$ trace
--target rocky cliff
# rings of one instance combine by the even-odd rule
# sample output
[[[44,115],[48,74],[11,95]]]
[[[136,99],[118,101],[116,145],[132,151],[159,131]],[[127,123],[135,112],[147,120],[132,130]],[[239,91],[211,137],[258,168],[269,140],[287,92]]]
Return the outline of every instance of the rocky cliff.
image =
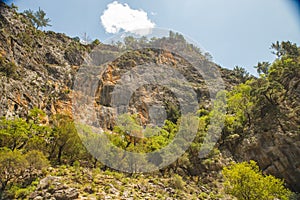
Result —
[[[37,107],[47,112],[49,115],[61,112],[65,112],[71,114],[71,97],[73,81],[77,71],[83,63],[84,59],[89,57],[94,45],[83,45],[75,39],[70,38],[63,34],[51,32],[51,31],[46,32],[35,29],[25,16],[16,12],[3,4],[1,4],[0,24],[1,28],[0,37],[1,41],[0,45],[1,67],[1,111],[0,115],[8,117],[13,116],[19,116],[24,117],[31,108]],[[208,92],[203,80],[200,75],[192,71],[191,67],[184,67],[187,63],[181,58],[167,51],[148,50],[143,52],[135,51],[124,55],[111,63],[99,85],[96,93],[98,108],[101,113],[101,125],[106,129],[112,129],[114,121],[109,119],[111,95],[114,86],[123,73],[127,70],[150,60],[156,64],[176,66],[191,82],[196,84],[195,89],[199,99],[208,97]],[[144,100],[141,100],[138,104],[132,106],[131,110],[140,112],[144,122],[149,121],[148,111],[145,106],[147,100],[151,96],[157,96],[159,102],[162,102],[166,95],[158,95],[160,88],[140,88],[131,103],[137,102],[138,98],[143,96]],[[231,71],[217,67],[221,70],[221,74],[225,81],[226,87],[229,88],[240,81]],[[109,54],[118,51],[113,47],[99,44],[97,48],[101,51],[105,52]],[[153,94],[149,94],[147,90],[152,90]],[[176,104],[173,99],[172,104]],[[150,96],[146,97],[146,93]]]
[[[84,61],[96,46],[92,45],[82,45],[75,39],[70,38],[63,34],[36,30],[24,16],[1,3],[0,8],[0,104],[0,116],[10,117],[15,116],[25,117],[30,109],[37,107],[45,111],[49,116],[56,113],[65,113],[72,114],[72,106],[71,101],[73,93],[72,88],[76,74]],[[273,123],[267,116],[260,121],[259,127],[252,127],[245,138],[227,141],[221,146],[222,153],[239,161],[252,159],[257,161],[264,171],[285,179],[292,189],[300,192],[300,146],[299,121],[293,121],[296,127],[295,131],[288,131],[291,124],[285,123],[282,127],[277,123],[273,126],[268,126]],[[136,50],[124,55],[110,63],[109,67],[103,72],[96,89],[96,101],[95,108],[98,112],[98,120],[103,129],[112,130],[115,122],[111,103],[112,93],[116,85],[125,71],[151,60],[154,64],[172,66],[182,73],[192,84],[199,102],[203,104],[210,104],[208,91],[203,79],[183,58],[168,51],[161,51],[153,49],[146,50]],[[161,119],[151,119],[151,112],[160,112],[160,108],[155,109],[152,105],[160,105],[171,112],[161,113],[172,119],[171,110],[178,108],[179,104],[169,90],[161,86],[146,85],[137,89],[130,100],[129,109],[132,113],[138,113],[143,124],[149,123],[153,120],[160,121]],[[220,70],[226,88],[230,89],[242,81],[234,75],[233,71],[222,69],[218,66],[209,62]],[[297,96],[299,102],[299,79],[294,79],[294,83],[291,87],[291,95]],[[117,51],[114,47],[101,44],[96,47],[110,53]],[[200,56],[200,60],[208,62],[205,58]],[[293,110],[299,105],[294,105],[289,109]],[[283,110],[290,105],[282,105]]]
[[[8,117],[17,115],[22,117],[26,115],[29,109],[37,107],[50,113],[65,112],[70,112],[70,90],[72,83],[72,77],[83,60],[83,55],[88,52],[89,47],[84,46],[63,34],[59,34],[51,32],[43,32],[34,28],[25,16],[18,14],[14,11],[1,3],[0,26],[0,48],[1,68],[0,77],[1,93],[0,98],[1,106],[0,115]]]

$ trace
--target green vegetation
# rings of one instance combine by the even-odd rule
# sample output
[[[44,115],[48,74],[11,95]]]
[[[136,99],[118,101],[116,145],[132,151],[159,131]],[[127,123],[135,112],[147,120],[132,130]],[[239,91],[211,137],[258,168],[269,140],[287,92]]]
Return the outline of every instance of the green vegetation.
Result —
[[[17,70],[18,67],[17,66],[14,62],[7,62],[5,58],[0,54],[0,75],[2,74],[6,76],[7,77],[13,78],[17,78],[18,77]]]
[[[17,11],[18,9],[18,7],[13,3],[12,2],[10,6],[12,10]]]
[[[224,184],[226,192],[236,197],[240,200],[258,200],[256,199],[265,200],[272,200],[276,198],[284,200],[288,200],[291,194],[289,190],[285,188],[283,180],[278,179],[270,175],[264,176],[254,161],[250,161],[249,163],[245,162],[234,164],[230,166],[223,169],[223,173],[225,181]]]
[[[256,79],[251,79],[235,87],[232,91],[226,92],[227,106],[227,113],[225,119],[225,127],[223,133],[227,140],[232,141],[240,140],[243,138],[248,137],[249,129],[254,129],[259,132],[278,130],[285,134],[287,132],[292,133],[299,134],[299,98],[297,90],[297,82],[300,76],[300,48],[289,42],[278,42],[272,45],[274,52],[278,57],[272,64],[264,62],[260,63],[256,67],[260,77]],[[263,176],[254,162],[233,165],[223,170],[227,192],[235,196],[239,199],[274,199],[275,197],[281,199],[288,199],[290,193],[283,185],[283,181],[277,179],[271,176]]]
[[[118,122],[111,132],[104,133],[109,139],[111,144],[128,151],[146,153],[158,150],[168,145],[178,133],[178,128],[182,126],[183,134],[191,131],[186,124],[197,121],[192,127],[198,127],[196,137],[186,152],[172,164],[152,174],[143,175],[120,173],[113,171],[100,163],[88,153],[80,141],[89,141],[90,148],[94,149],[96,154],[100,154],[101,137],[86,127],[81,127],[87,135],[78,136],[76,126],[71,117],[63,113],[47,116],[45,112],[37,108],[32,108],[24,118],[17,117],[5,118],[0,118],[0,198],[17,199],[24,199],[35,190],[39,179],[47,175],[66,176],[65,182],[79,189],[84,195],[88,196],[92,193],[103,192],[114,194],[116,190],[120,192],[120,196],[127,194],[139,198],[143,198],[142,193],[149,192],[158,199],[169,197],[180,198],[221,199],[223,194],[219,189],[224,186],[226,192],[240,199],[288,199],[290,194],[289,190],[285,189],[283,181],[269,175],[265,177],[254,162],[233,164],[223,169],[223,173],[225,181],[223,186],[218,181],[214,182],[212,179],[221,177],[218,173],[224,166],[221,160],[222,156],[218,146],[214,146],[213,138],[206,138],[208,131],[222,132],[222,140],[227,141],[236,141],[247,137],[252,129],[257,132],[271,130],[276,126],[281,128],[282,132],[299,132],[300,111],[298,90],[300,71],[300,48],[289,42],[276,42],[272,47],[277,58],[274,63],[260,62],[256,67],[260,77],[254,79],[243,67],[235,67],[232,74],[243,83],[236,86],[230,91],[223,91],[219,93],[216,101],[210,102],[211,106],[201,106],[194,121],[181,115],[179,107],[170,101],[165,103],[167,118],[162,128],[147,126],[143,131],[143,125],[137,115],[125,114],[119,117]],[[170,42],[183,49],[184,53],[193,53],[201,54],[201,50],[190,44],[178,33],[170,32],[169,37],[148,39],[144,37],[137,39],[130,37],[124,38],[124,44],[118,42],[117,46],[122,49],[136,49],[148,44],[164,45]],[[74,38],[65,48],[64,57],[73,65],[80,65],[83,59],[79,54],[88,51],[94,46],[101,45],[98,40],[87,46],[80,45],[79,38]],[[124,68],[133,66],[148,61],[160,53],[158,50],[127,52],[125,59],[116,60],[117,67]],[[49,26],[50,21],[43,10],[35,12],[28,10],[24,12],[28,19],[38,28]],[[0,60],[0,74],[9,77],[16,78],[18,74],[18,67],[14,62],[10,62],[1,55]],[[17,34],[20,41],[32,51],[34,42],[29,32]],[[123,165],[130,165],[135,173],[134,164],[122,159],[122,155],[113,155],[119,152],[113,152],[108,149],[107,160],[114,156],[119,156],[118,164]],[[145,155],[145,161],[150,161],[154,164],[160,164],[162,160],[157,160]],[[174,142],[180,149],[180,143],[185,142],[180,140]],[[198,155],[202,151],[207,153],[203,158]],[[223,130],[219,127],[224,119],[225,123]],[[202,57],[211,60],[211,56],[206,54]],[[66,89],[64,93],[71,93],[70,89]],[[207,185],[203,183],[208,176]],[[205,188],[218,188],[212,189],[206,191]],[[206,174],[213,174],[213,178]],[[218,122],[211,123],[213,119]],[[54,168],[47,169],[50,165]]]
[[[157,127],[152,127],[148,126],[143,133],[142,128],[138,121],[137,116],[132,116],[125,114],[118,117],[118,125],[114,127],[114,132],[118,134],[109,136],[114,145],[123,148],[127,150],[138,152],[150,152],[161,149],[169,143],[174,137],[174,131],[173,131],[175,124],[169,121],[166,121],[166,125],[162,129]],[[170,129],[170,132],[166,131]]]
[[[49,23],[51,20],[48,18],[46,18],[46,13],[42,10],[39,8],[39,10],[35,12],[33,12],[33,11],[29,9],[30,10],[25,10],[24,13],[26,16],[37,29],[40,28],[44,27],[51,26]]]
[[[136,38],[132,36],[128,36],[124,38],[123,42],[119,41],[115,43],[111,43],[121,49],[128,50],[135,50],[145,48],[147,48],[149,45],[155,47],[153,48],[160,47],[166,45],[172,44],[173,47],[178,47],[177,52],[180,52],[184,54],[189,53],[195,53],[201,56],[205,57],[209,60],[213,60],[210,54],[206,52],[203,56],[201,50],[196,46],[192,44],[191,44],[186,40],[182,34],[175,32],[170,31],[168,37],[156,38],[154,37],[150,39],[144,36],[140,37],[141,38]]]
[[[7,189],[7,196],[15,195],[20,196],[20,192],[25,190],[26,187],[19,187],[20,183],[29,182],[26,186],[30,186],[33,181],[37,178],[33,172],[36,170],[40,170],[49,165],[48,161],[44,155],[40,152],[36,150],[27,152],[26,154],[22,154],[21,152],[16,150],[12,151],[6,148],[2,148],[0,152],[0,181],[1,185],[0,190],[0,199],[2,199],[2,196]],[[29,177],[24,180],[25,173],[29,173]],[[12,194],[12,190],[16,189],[17,186],[19,188]]]
[[[176,173],[173,177],[172,181],[173,183],[173,187],[177,189],[184,189],[185,185],[185,184],[181,176],[177,174]]]
[[[12,192],[12,188],[24,189],[32,184],[38,176],[35,172],[36,170],[41,171],[51,163],[54,165],[59,164],[71,164],[77,160],[85,160],[84,156],[89,157],[78,136],[73,123],[71,119],[64,115],[57,115],[53,116],[51,125],[44,124],[44,121],[47,116],[44,112],[34,107],[29,113],[26,119],[16,117],[12,119],[1,118],[0,123],[0,194],[8,195]],[[27,179],[22,178],[25,174],[29,175]]]
[[[67,163],[74,164],[72,163],[79,159],[81,155],[86,153],[84,148],[78,135],[77,132],[76,128],[72,120],[69,116],[61,114],[57,115],[53,116],[52,120],[53,126],[50,136],[52,140],[50,144],[49,143],[50,150],[49,155],[51,159],[56,160],[57,165],[58,164],[63,164],[62,159],[68,159]]]
[[[251,79],[251,77],[249,73],[250,72],[247,72],[245,68],[237,66],[235,66],[233,70],[234,73],[236,77],[242,81],[243,83],[250,79]]]
[[[272,45],[275,51],[274,53],[279,56],[272,64],[264,62],[257,65],[257,70],[260,75],[259,79],[251,79],[237,86],[231,91],[227,92],[227,113],[226,120],[225,135],[237,134],[241,136],[247,134],[246,129],[254,126],[259,127],[264,123],[264,130],[268,130],[277,125],[279,125],[284,133],[287,130],[294,132],[297,131],[297,121],[299,121],[299,115],[297,115],[297,110],[299,110],[299,104],[297,104],[297,81],[300,75],[300,48],[289,42],[282,42],[281,44],[277,42],[278,43]],[[292,122],[288,126],[286,122]],[[276,123],[270,123],[271,121]]]

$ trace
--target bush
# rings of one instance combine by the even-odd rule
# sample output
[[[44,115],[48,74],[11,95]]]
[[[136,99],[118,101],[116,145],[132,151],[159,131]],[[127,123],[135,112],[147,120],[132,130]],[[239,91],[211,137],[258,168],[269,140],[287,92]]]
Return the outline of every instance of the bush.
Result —
[[[229,165],[231,166],[223,168],[223,175],[225,180],[224,184],[226,193],[232,195],[236,197],[240,200],[258,200],[256,199],[265,200],[271,200],[275,199],[288,200],[291,194],[289,190],[284,187],[284,182],[281,180],[274,177],[270,175],[264,176],[257,165],[255,161],[245,162]]]
[[[0,151],[0,199],[2,199],[2,196],[5,190],[10,188],[9,187],[13,182],[17,182],[22,175],[23,175],[28,164],[26,160],[19,151],[12,151],[8,149],[4,149]]]
[[[30,185],[26,186],[26,187],[21,184],[15,184],[13,185],[6,191],[4,197],[3,195],[3,199],[28,199],[27,197],[33,192],[35,191],[37,184],[38,186],[38,180],[36,184],[35,181]]]
[[[173,187],[176,189],[184,189],[185,183],[180,175],[176,174],[175,174],[172,180]]]
[[[99,40],[97,39],[96,39],[92,42],[92,46],[97,46],[101,44]]]
[[[0,73],[4,74],[7,77],[13,78],[17,78],[17,65],[15,63],[11,62],[5,62],[5,58],[4,58],[0,56]]]
[[[31,170],[35,169],[40,170],[44,169],[42,168],[46,168],[50,165],[49,162],[42,152],[41,152],[37,150],[31,150],[33,151],[29,151],[25,156],[26,159],[28,163]]]

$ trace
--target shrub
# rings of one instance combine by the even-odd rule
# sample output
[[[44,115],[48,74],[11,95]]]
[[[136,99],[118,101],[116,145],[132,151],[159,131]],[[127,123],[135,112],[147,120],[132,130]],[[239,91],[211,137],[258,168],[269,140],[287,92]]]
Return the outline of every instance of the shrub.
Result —
[[[19,151],[12,151],[8,149],[4,149],[0,151],[0,199],[2,199],[3,192],[11,186],[11,183],[17,182],[22,175],[23,175],[28,164],[26,160]]]
[[[40,170],[49,166],[50,165],[49,162],[42,152],[41,152],[37,150],[31,150],[33,151],[29,151],[25,156],[26,159],[28,163],[31,170],[35,169]]]
[[[0,58],[0,73],[4,74],[7,77],[13,78],[17,78],[17,65],[15,63],[11,62],[5,62],[5,57],[4,59],[1,55]]]
[[[177,189],[184,189],[185,183],[180,175],[176,174],[175,174],[172,180],[173,187]]]
[[[281,180],[270,175],[264,176],[257,165],[255,161],[245,162],[229,165],[231,166],[223,168],[223,175],[225,180],[224,184],[226,193],[232,195],[236,197],[240,200],[254,200],[258,199],[263,200],[271,200],[275,199],[288,200],[291,193],[289,190],[284,187],[284,182]]]

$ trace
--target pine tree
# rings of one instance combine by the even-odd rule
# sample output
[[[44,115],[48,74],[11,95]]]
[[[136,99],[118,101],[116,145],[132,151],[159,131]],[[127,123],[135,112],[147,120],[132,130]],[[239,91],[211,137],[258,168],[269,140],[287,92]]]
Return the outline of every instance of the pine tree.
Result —
[[[33,12],[33,11],[29,9],[30,10],[25,10],[24,13],[26,16],[37,29],[44,27],[51,26],[49,23],[51,20],[48,18],[46,18],[46,14],[43,10],[39,8],[39,10],[35,12]]]

